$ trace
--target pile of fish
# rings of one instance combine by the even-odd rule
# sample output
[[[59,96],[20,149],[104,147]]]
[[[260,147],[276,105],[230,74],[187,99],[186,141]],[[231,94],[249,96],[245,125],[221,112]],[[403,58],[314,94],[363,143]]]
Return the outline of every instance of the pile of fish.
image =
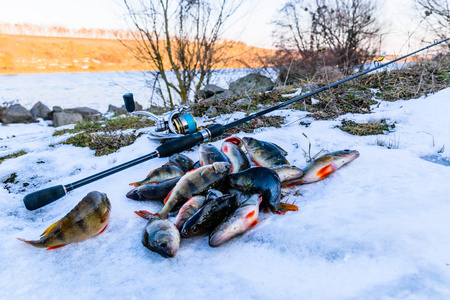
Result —
[[[181,238],[190,238],[209,235],[209,245],[213,247],[219,246],[231,239],[246,232],[257,224],[260,211],[281,214],[299,209],[294,205],[280,202],[281,188],[301,184],[311,183],[323,179],[344,165],[360,156],[357,150],[343,150],[323,155],[312,162],[303,170],[289,164],[286,158],[286,151],[272,143],[248,137],[241,138],[231,137],[224,141],[220,150],[211,144],[202,144],[199,148],[199,161],[195,163],[185,155],[177,154],[170,157],[168,163],[150,172],[144,180],[132,183],[133,189],[126,194],[128,198],[136,200],[160,200],[164,205],[160,211],[153,213],[143,210],[135,212],[140,216],[149,220],[142,235],[142,244],[149,249],[165,257],[174,257],[179,249]],[[173,222],[168,218],[175,217]]]
[[[177,154],[170,157],[168,163],[150,172],[144,180],[132,183],[135,188],[127,193],[127,197],[136,200],[160,200],[164,205],[159,212],[153,213],[143,210],[135,212],[140,216],[149,220],[142,235],[143,246],[166,257],[174,257],[179,249],[181,238],[190,238],[209,235],[209,246],[216,247],[249,230],[257,224],[260,211],[281,214],[299,209],[294,205],[280,202],[281,188],[301,184],[311,183],[322,179],[359,156],[358,150],[344,150],[330,153],[316,159],[303,170],[289,164],[286,158],[287,153],[275,144],[247,137],[242,138],[232,137],[224,141],[220,150],[211,144],[202,144],[199,148],[199,161],[195,163],[185,155]],[[111,208],[110,202],[105,193],[94,191],[87,194],[68,214],[45,230],[39,240],[20,240],[31,245],[49,250],[88,239],[103,232],[108,224]],[[175,217],[173,223],[169,217]]]

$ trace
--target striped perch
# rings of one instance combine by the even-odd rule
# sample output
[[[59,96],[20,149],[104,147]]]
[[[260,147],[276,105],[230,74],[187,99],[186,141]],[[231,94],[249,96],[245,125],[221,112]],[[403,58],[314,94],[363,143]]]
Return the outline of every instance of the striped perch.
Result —
[[[49,250],[59,248],[71,243],[79,242],[90,238],[103,232],[108,224],[111,208],[110,202],[106,194],[95,191],[89,193],[64,217],[46,229],[39,240],[30,240],[18,239],[33,246]]]

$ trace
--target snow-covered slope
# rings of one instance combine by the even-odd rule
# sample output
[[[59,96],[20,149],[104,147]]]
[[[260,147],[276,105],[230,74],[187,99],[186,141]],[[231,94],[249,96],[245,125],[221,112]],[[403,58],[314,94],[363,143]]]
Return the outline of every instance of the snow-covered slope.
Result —
[[[67,184],[153,151],[159,145],[143,136],[132,145],[105,157],[95,157],[92,150],[64,145],[48,146],[58,142],[61,137],[52,137],[53,128],[40,124],[0,126],[0,157],[24,149],[28,154],[5,161],[0,165],[0,181],[5,181],[13,173],[17,173],[16,184],[0,184],[0,293],[4,299],[90,299],[94,298],[127,299],[336,299],[448,299],[450,295],[450,190],[450,119],[448,115],[450,88],[429,97],[406,101],[384,102],[371,114],[341,116],[358,122],[385,119],[396,123],[395,131],[387,135],[359,137],[347,134],[335,127],[340,121],[314,121],[307,127],[295,123],[278,129],[266,128],[254,134],[239,134],[277,143],[290,153],[287,157],[291,164],[303,167],[307,164],[303,149],[307,151],[308,143],[302,132],[312,141],[312,155],[321,150],[357,149],[361,154],[359,158],[323,180],[313,184],[283,189],[284,201],[298,205],[300,211],[279,215],[269,215],[249,232],[217,248],[208,247],[207,238],[183,240],[175,259],[166,259],[142,246],[140,239],[146,222],[132,212],[139,209],[156,211],[162,206],[156,203],[132,201],[124,196],[130,188],[128,183],[144,178],[149,171],[165,163],[168,159],[155,159],[73,191],[61,199],[37,211],[26,211],[21,199],[29,192],[58,184]],[[36,239],[48,226],[62,217],[93,189],[107,194],[112,204],[110,224],[104,233],[91,239],[51,251],[45,251],[20,242],[17,238]],[[287,123],[303,117],[306,113],[284,110],[272,113],[287,116]],[[184,153],[196,161],[197,151]],[[223,116],[218,122],[229,120],[229,116]]]

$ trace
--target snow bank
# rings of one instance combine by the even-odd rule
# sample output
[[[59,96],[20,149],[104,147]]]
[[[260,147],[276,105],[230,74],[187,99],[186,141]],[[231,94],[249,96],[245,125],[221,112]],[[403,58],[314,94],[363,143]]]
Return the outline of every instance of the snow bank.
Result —
[[[140,209],[156,211],[162,206],[158,203],[133,201],[125,197],[129,183],[144,178],[149,171],[165,163],[168,159],[155,159],[73,191],[61,199],[37,211],[27,211],[21,200],[27,193],[50,186],[70,183],[152,151],[159,145],[143,136],[133,144],[107,156],[95,157],[92,150],[64,145],[48,146],[58,142],[61,137],[50,137],[53,129],[42,124],[0,126],[0,157],[24,149],[28,154],[5,161],[0,165],[0,181],[4,181],[13,173],[17,174],[17,184],[0,184],[0,232],[1,246],[0,291],[5,299],[91,299],[95,297],[118,299],[175,299],[345,299],[448,299],[450,295],[450,228],[448,218],[450,214],[450,167],[421,159],[425,156],[437,157],[439,161],[450,161],[450,119],[447,112],[450,88],[429,97],[409,101],[383,102],[370,115],[346,115],[335,121],[314,121],[308,128],[295,123],[278,129],[268,128],[251,135],[259,139],[275,142],[289,152],[287,159],[293,164],[302,167],[307,165],[303,150],[308,150],[308,142],[302,133],[308,136],[312,144],[312,155],[323,149],[327,150],[356,149],[361,153],[359,158],[322,181],[313,184],[283,189],[284,201],[298,205],[299,212],[290,212],[283,216],[270,215],[249,232],[217,248],[208,247],[207,237],[183,241],[175,259],[165,259],[142,246],[140,239],[146,221],[136,216],[132,211]],[[51,251],[45,251],[20,242],[15,238],[36,239],[51,224],[61,218],[91,190],[106,192],[112,204],[111,222],[104,233],[91,239]],[[343,117],[359,122],[384,119],[397,123],[394,132],[380,136],[354,137],[335,128]],[[283,110],[271,113],[286,116],[287,123],[305,116],[304,112]],[[392,141],[395,149],[378,146]],[[184,153],[196,160],[197,151]],[[218,122],[231,121],[229,116],[223,116]],[[444,144],[444,153],[438,153]]]

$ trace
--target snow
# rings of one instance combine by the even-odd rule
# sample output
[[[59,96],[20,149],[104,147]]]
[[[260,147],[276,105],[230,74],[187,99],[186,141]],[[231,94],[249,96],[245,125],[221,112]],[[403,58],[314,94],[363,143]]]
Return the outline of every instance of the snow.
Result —
[[[4,161],[0,166],[0,181],[4,182],[13,173],[17,174],[17,184],[0,183],[0,294],[2,299],[91,299],[95,297],[114,299],[154,299],[385,299],[448,299],[450,295],[450,200],[450,167],[420,158],[433,157],[438,162],[450,162],[450,119],[447,112],[450,87],[431,96],[407,101],[382,102],[369,114],[349,114],[332,121],[314,121],[307,127],[300,125],[298,119],[305,117],[305,112],[289,110],[274,111],[271,115],[284,115],[290,125],[279,128],[264,128],[253,134],[237,134],[277,143],[287,151],[290,163],[302,168],[307,164],[304,151],[308,151],[308,141],[302,133],[307,135],[312,144],[311,156],[322,150],[357,149],[360,157],[323,180],[312,184],[283,189],[283,201],[299,205],[299,211],[280,215],[263,214],[265,219],[247,233],[217,248],[208,246],[207,237],[183,240],[175,258],[166,259],[144,247],[140,240],[146,221],[136,216],[132,211],[142,209],[156,212],[162,204],[130,200],[124,196],[130,189],[128,183],[144,178],[147,173],[168,160],[157,158],[72,191],[60,200],[35,211],[26,210],[21,200],[27,193],[54,185],[70,183],[153,151],[159,144],[142,136],[135,143],[107,156],[95,157],[92,150],[57,144],[66,137],[52,137],[53,128],[44,123],[0,126],[0,157],[25,149],[26,155]],[[111,220],[105,232],[88,240],[51,251],[45,251],[20,242],[16,238],[35,239],[50,225],[62,217],[93,189],[107,194],[112,204]],[[386,135],[358,137],[349,135],[335,127],[343,118],[361,122],[385,119],[396,125],[394,131]],[[242,117],[243,113],[218,117],[215,122],[223,123]],[[198,147],[194,151],[183,153],[196,160]],[[392,145],[393,149],[381,146],[380,141]],[[200,118],[199,123],[208,121]]]

